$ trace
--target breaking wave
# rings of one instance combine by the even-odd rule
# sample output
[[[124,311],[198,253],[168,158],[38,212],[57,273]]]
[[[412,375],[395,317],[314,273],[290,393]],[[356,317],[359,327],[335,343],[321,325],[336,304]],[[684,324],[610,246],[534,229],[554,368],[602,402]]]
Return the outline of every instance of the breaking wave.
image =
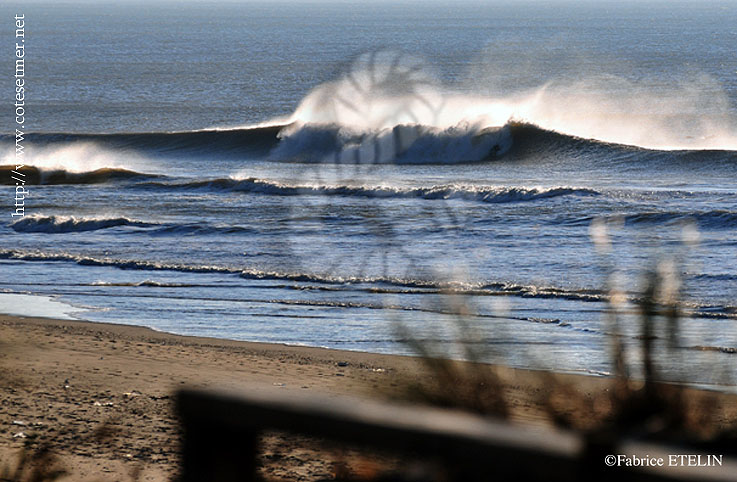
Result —
[[[133,220],[123,217],[109,218],[82,218],[71,216],[34,216],[24,217],[10,224],[10,227],[17,232],[30,233],[61,233],[84,232],[104,229],[122,226],[147,227],[152,226],[152,224]]]
[[[43,233],[56,234],[94,231],[117,227],[128,227],[139,228],[132,232],[148,234],[154,236],[162,236],[171,235],[175,236],[188,235],[217,235],[259,232],[258,227],[215,225],[204,222],[182,223],[165,223],[147,222],[121,217],[89,217],[29,215],[13,222],[8,225],[13,230],[20,233]]]
[[[166,282],[147,279],[146,280],[135,282],[118,282],[96,281],[90,284],[90,286],[111,287],[146,287],[181,288],[198,287],[209,286],[207,285],[202,285],[187,283]]]
[[[490,203],[505,203],[527,201],[565,196],[595,196],[600,193],[594,189],[561,186],[555,187],[521,187],[460,185],[450,184],[416,188],[409,188],[382,186],[322,185],[292,185],[256,178],[236,179],[228,178],[178,183],[170,183],[152,182],[143,184],[143,186],[172,189],[195,189],[218,190],[280,196],[300,196],[304,195],[323,196],[341,196],[392,199],[390,198],[408,199],[445,200],[454,199]]]
[[[633,152],[642,152],[636,159],[652,162],[727,162],[731,165],[737,161],[737,152],[729,150],[673,150],[661,151],[582,138],[524,123],[510,122],[502,125],[464,124],[443,128],[413,124],[398,124],[392,127],[375,130],[356,130],[335,124],[290,124],[201,131],[104,134],[28,134],[29,153],[36,149],[44,153],[43,162],[21,171],[28,176],[28,184],[87,184],[150,176],[120,167],[129,165],[120,159],[163,156],[193,156],[238,159],[264,159],[287,162],[438,164],[479,163],[510,156],[516,160],[533,159],[571,153],[579,157],[584,154],[603,159],[628,159]],[[92,163],[82,163],[98,169],[66,169],[66,163],[77,163],[76,157],[99,151],[105,153]],[[8,165],[14,151],[14,138],[2,134],[0,145],[8,154],[1,157]],[[58,149],[66,153],[60,165],[55,165]],[[14,166],[0,166],[3,174],[11,172]],[[1,183],[9,183],[9,175],[3,175]],[[105,164],[105,155],[116,162]]]

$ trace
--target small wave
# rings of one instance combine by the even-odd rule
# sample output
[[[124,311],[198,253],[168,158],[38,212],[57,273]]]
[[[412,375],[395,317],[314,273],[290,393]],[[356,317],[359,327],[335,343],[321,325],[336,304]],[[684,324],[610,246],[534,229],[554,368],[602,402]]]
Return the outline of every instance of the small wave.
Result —
[[[698,280],[721,281],[737,281],[737,274],[727,273],[701,273],[699,274],[691,275],[689,279]]]
[[[121,226],[147,227],[152,226],[152,224],[129,219],[124,217],[108,218],[79,218],[71,216],[27,216],[12,223],[10,227],[17,232],[32,233],[61,233],[84,232],[104,229]]]
[[[219,265],[195,265],[126,259],[100,258],[68,253],[50,253],[46,252],[0,249],[0,259],[47,262],[70,262],[85,266],[100,266],[113,267],[125,270],[160,271],[174,271],[190,273],[217,273],[236,276],[250,280],[268,280],[310,283],[309,286],[293,287],[297,289],[326,289],[331,291],[352,290],[391,294],[460,294],[472,296],[516,296],[520,297],[562,299],[587,303],[607,303],[608,296],[604,291],[593,289],[567,288],[548,286],[527,285],[510,282],[468,282],[390,277],[346,276],[265,270]],[[697,303],[684,304],[683,315],[694,318],[737,319],[737,307],[704,305]],[[121,284],[121,286],[170,286],[149,280],[132,284]],[[568,325],[560,320],[540,319],[536,322]],[[628,296],[634,304],[641,301],[631,292]],[[99,282],[102,287],[105,282]]]
[[[692,221],[705,228],[720,228],[724,229],[737,227],[737,212],[733,212],[722,210],[713,210],[704,212],[654,212],[640,213],[625,217],[625,224],[668,224],[687,221]]]
[[[38,251],[30,251],[10,250],[2,249],[0,253],[0,259],[14,259],[26,261],[36,261],[47,262],[51,261],[72,262],[85,266],[107,266],[135,270],[149,270],[153,271],[162,270],[201,273],[228,273],[239,274],[242,270],[237,268],[209,265],[200,265],[172,264],[141,260],[123,260],[111,258],[99,258],[62,252],[53,253]]]
[[[692,303],[684,310],[687,315],[702,318],[725,319],[737,319],[737,306],[721,305],[701,305],[697,303]]]
[[[375,290],[377,284],[405,289],[415,288],[432,293],[440,291],[447,293],[460,293],[474,295],[492,295],[509,294],[532,297],[564,298],[583,301],[601,301],[606,298],[602,292],[594,290],[569,290],[552,287],[529,286],[503,282],[461,282],[426,279],[414,279],[378,276],[374,277],[336,276],[330,275],[273,271],[217,265],[195,265],[157,262],[153,261],[107,258],[99,258],[69,253],[52,253],[37,251],[28,251],[0,249],[0,259],[14,259],[28,261],[65,261],[87,266],[108,266],[122,269],[160,271],[176,271],[194,273],[214,273],[233,274],[245,279],[262,280],[278,280],[317,283],[332,285],[365,285],[366,290]]]
[[[561,186],[553,187],[514,187],[458,185],[449,184],[418,188],[406,188],[382,186],[322,185],[290,185],[268,180],[253,178],[239,179],[222,178],[218,179],[176,183],[147,182],[139,186],[172,189],[204,189],[278,196],[298,196],[302,195],[325,196],[345,196],[349,197],[417,199],[436,200],[449,200],[454,199],[490,203],[504,203],[528,201],[571,195],[576,196],[596,196],[600,192],[587,188]]]
[[[711,346],[698,345],[688,347],[688,348],[699,351],[707,351],[723,353],[728,354],[737,354],[737,348],[733,347]]]
[[[237,226],[218,226],[205,223],[194,223],[174,224],[174,223],[159,227],[147,232],[152,235],[196,235],[200,236],[211,235],[233,234],[246,233],[253,233],[258,232],[258,229],[249,227]]]
[[[49,169],[26,166],[17,170],[20,174],[14,176],[25,181],[26,185],[100,184],[109,182],[151,179],[161,177],[153,174],[147,174],[120,168],[102,168],[91,171],[75,172],[62,169]],[[0,169],[0,184],[15,185],[16,181],[11,176],[15,170],[15,166],[3,165]]]
[[[564,299],[589,302],[603,302],[607,300],[607,295],[603,292],[599,290],[583,289],[566,289],[549,286],[526,285],[514,283],[493,283],[482,286],[482,290],[491,291],[498,290],[499,293],[510,294],[514,294],[522,297],[541,298],[551,298]]]
[[[229,234],[252,233],[258,232],[257,228],[241,226],[213,225],[208,223],[159,223],[145,222],[124,217],[90,217],[30,215],[9,224],[10,228],[19,233],[69,233],[93,231],[124,226],[143,228],[130,232],[146,234],[153,236],[167,236],[196,235],[200,236]]]
[[[647,226],[670,225],[687,222],[696,223],[701,229],[731,229],[737,227],[737,212],[722,210],[712,210],[708,211],[685,212],[671,211],[654,211],[620,215],[613,217],[614,219],[623,221],[625,225],[636,226],[640,225]],[[566,224],[573,225],[587,225],[594,219],[591,217],[580,218],[562,221]]]
[[[203,285],[188,283],[162,282],[148,279],[143,281],[133,282],[116,282],[96,281],[90,284],[91,286],[112,287],[156,287],[177,288],[200,287],[208,285]]]

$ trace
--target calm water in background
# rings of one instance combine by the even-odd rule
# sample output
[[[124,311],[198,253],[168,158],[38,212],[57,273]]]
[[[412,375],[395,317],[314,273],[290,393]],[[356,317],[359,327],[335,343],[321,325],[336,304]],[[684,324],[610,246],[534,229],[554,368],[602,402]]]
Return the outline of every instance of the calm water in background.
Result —
[[[76,315],[87,320],[140,324],[171,332],[407,354],[404,329],[452,356],[464,356],[456,313],[459,303],[470,313],[471,347],[487,359],[518,365],[597,373],[610,373],[603,289],[609,262],[615,265],[633,301],[643,268],[677,255],[689,314],[682,327],[681,349],[662,359],[669,377],[730,384],[737,342],[737,184],[737,4],[732,2],[589,4],[480,4],[268,4],[173,6],[23,6],[27,21],[28,163],[43,168],[44,184],[31,186],[25,220],[10,220],[12,189],[7,188],[8,216],[0,225],[0,291],[51,295],[82,310]],[[589,236],[592,219],[608,219],[612,255],[599,256]],[[387,157],[381,143],[407,134],[419,140]],[[13,163],[11,137],[0,140],[1,165]],[[698,246],[683,246],[684,227],[700,232]],[[422,123],[421,130],[393,133],[393,124]],[[0,26],[5,43],[13,44],[10,21]],[[364,88],[379,89],[370,102],[355,93]],[[14,130],[11,114],[0,120],[4,133]],[[253,126],[294,122],[284,129]],[[636,324],[630,319],[625,329],[635,336]],[[386,122],[384,105],[396,110]],[[193,132],[215,127],[229,130]]]

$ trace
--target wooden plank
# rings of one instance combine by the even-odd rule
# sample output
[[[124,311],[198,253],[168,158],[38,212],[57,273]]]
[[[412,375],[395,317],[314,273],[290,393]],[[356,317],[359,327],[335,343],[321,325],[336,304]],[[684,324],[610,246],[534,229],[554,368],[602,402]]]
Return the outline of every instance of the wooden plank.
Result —
[[[693,450],[621,440],[597,440],[569,432],[520,427],[459,411],[348,399],[330,398],[284,391],[208,391],[182,390],[177,395],[178,410],[184,426],[183,456],[183,481],[207,480],[230,481],[256,480],[257,435],[264,430],[281,430],[396,453],[419,456],[439,462],[450,471],[444,480],[471,481],[505,480],[584,481],[718,481],[737,480],[737,461],[724,457],[723,467],[607,467],[604,457],[621,454],[637,458],[667,457],[672,454],[698,454]]]
[[[576,478],[581,442],[579,438],[567,433],[518,428],[466,413],[430,408],[421,408],[366,401],[302,396],[282,391],[266,392],[204,392],[185,390],[178,395],[179,410],[187,432],[190,425],[228,428],[250,434],[267,429],[284,430],[378,449],[421,454],[425,457],[446,462],[447,466],[456,468],[463,480],[488,480],[489,476],[522,475],[549,480],[572,480]],[[209,435],[209,444],[219,443],[216,436]],[[185,457],[197,455],[191,451],[186,451]]]

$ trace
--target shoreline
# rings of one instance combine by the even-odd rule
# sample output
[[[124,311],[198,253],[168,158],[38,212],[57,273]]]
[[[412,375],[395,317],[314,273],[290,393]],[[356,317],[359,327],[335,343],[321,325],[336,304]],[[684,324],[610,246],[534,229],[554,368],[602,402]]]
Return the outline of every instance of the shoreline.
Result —
[[[303,344],[290,344],[286,342],[267,342],[174,333],[143,325],[86,320],[77,315],[80,311],[59,312],[53,313],[45,309],[43,314],[36,315],[32,314],[28,315],[12,313],[0,312],[0,321],[5,317],[24,319],[48,320],[56,322],[77,322],[83,324],[111,326],[116,326],[122,328],[138,328],[167,336],[196,340],[212,340],[215,344],[222,342],[268,347],[299,348],[322,350],[339,353],[351,353],[412,359],[417,359],[420,355],[396,353],[385,353],[335,348]],[[613,375],[604,372],[585,370],[565,370],[547,369],[509,365],[503,362],[477,362],[486,365],[536,373],[546,373],[556,376],[588,377],[609,380],[613,380]],[[670,381],[662,383],[700,390],[711,391],[726,394],[737,395],[737,385],[700,383],[683,381]],[[38,298],[57,304],[74,308],[74,306],[57,300],[57,296],[29,293],[0,293],[10,295]],[[465,362],[460,359],[450,359],[456,362]]]
[[[13,465],[24,443],[37,448],[45,444],[71,475],[58,480],[170,480],[177,474],[179,427],[173,411],[173,394],[181,387],[305,392],[314,392],[331,397],[368,398],[409,402],[411,390],[428,382],[437,382],[419,357],[369,353],[300,346],[177,335],[140,326],[0,315],[0,470]],[[545,396],[551,376],[577,396],[590,397],[609,389],[611,378],[578,374],[556,374],[489,364],[500,381],[509,410],[508,422],[551,427]],[[284,449],[291,455],[263,474],[282,480],[329,477],[331,465],[317,442],[300,438],[275,436],[263,442],[266,451]],[[737,397],[716,392],[712,393],[722,406],[718,421],[722,426],[737,420]],[[564,401],[563,406],[572,413],[577,409]]]
[[[221,341],[269,346],[275,346],[301,348],[312,348],[339,352],[360,353],[368,355],[377,355],[415,358],[420,355],[396,353],[386,353],[358,350],[354,350],[304,344],[291,344],[284,342],[267,342],[203,336],[191,334],[182,334],[161,330],[150,326],[88,320],[81,318],[80,313],[84,313],[71,304],[57,300],[61,295],[48,295],[32,293],[22,293],[11,292],[7,293],[0,293],[0,302],[3,295],[13,296],[26,298],[31,297],[48,306],[46,310],[40,310],[35,306],[31,314],[26,307],[26,313],[4,312],[0,304],[0,317],[13,317],[29,319],[44,319],[56,321],[74,321],[93,324],[126,327],[137,327],[163,334],[194,339]],[[576,371],[572,370],[566,371],[551,369],[545,369],[507,365],[503,363],[481,362],[486,365],[500,365],[519,370],[528,370],[536,372],[547,372],[559,375],[576,375],[600,378],[611,378],[610,374],[599,372],[582,370]],[[453,361],[463,361],[458,358]],[[737,385],[733,388],[737,392]]]

